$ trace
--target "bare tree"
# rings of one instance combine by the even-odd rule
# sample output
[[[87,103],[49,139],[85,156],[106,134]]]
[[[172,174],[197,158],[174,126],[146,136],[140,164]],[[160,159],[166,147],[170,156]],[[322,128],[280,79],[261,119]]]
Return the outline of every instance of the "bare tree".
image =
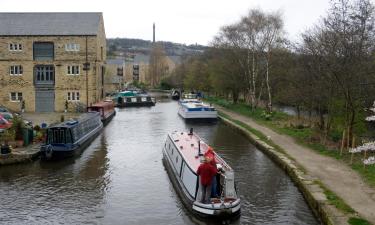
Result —
[[[263,86],[266,85],[268,96],[268,105],[269,110],[272,110],[272,102],[269,73],[271,52],[282,39],[282,34],[283,22],[279,13],[270,13],[268,14],[258,9],[253,9],[237,23],[223,27],[215,38],[214,42],[214,46],[220,48],[224,48],[232,51],[233,56],[236,60],[247,85],[246,91],[247,100],[253,107],[257,107],[259,101],[260,101],[263,90]],[[264,74],[263,78],[258,75],[260,74]]]
[[[168,69],[167,61],[166,60],[166,56],[163,47],[160,43],[155,43],[157,44],[154,44],[151,51],[150,58],[148,76],[148,81],[152,87],[155,87],[159,85],[162,78],[167,75]]]

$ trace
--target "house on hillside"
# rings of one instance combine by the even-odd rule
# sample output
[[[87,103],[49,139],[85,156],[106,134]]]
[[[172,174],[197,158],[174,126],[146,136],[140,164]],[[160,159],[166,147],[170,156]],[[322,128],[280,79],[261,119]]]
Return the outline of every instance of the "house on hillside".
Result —
[[[45,112],[64,111],[67,100],[70,110],[74,110],[78,106],[84,109],[88,105],[96,102],[104,97],[104,81],[106,54],[106,38],[102,13],[0,13],[0,104],[5,106],[15,111],[20,111],[20,106],[25,105],[25,111],[32,112]]]

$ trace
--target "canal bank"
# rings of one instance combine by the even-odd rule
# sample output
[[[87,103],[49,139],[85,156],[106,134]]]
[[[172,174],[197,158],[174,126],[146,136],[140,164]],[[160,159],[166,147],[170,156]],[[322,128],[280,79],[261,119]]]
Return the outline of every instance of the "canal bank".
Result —
[[[299,145],[291,138],[277,133],[272,130],[257,123],[250,118],[241,115],[219,106],[216,106],[219,111],[225,115],[220,117],[228,124],[236,128],[242,132],[262,150],[272,158],[276,162],[283,167],[298,186],[316,215],[326,224],[348,224],[348,221],[352,222],[356,214],[375,224],[375,194],[374,190],[364,183],[359,175],[343,164],[331,158],[320,155],[305,147]],[[332,203],[332,198],[336,198],[335,193],[341,198],[350,206],[348,210],[338,210]],[[266,143],[272,143],[272,146]],[[353,212],[350,207],[354,209]]]
[[[0,166],[5,165],[15,164],[22,163],[26,163],[31,162],[39,157],[39,154],[40,144],[33,144],[28,146],[20,148],[13,149],[10,153],[6,154],[0,154]]]

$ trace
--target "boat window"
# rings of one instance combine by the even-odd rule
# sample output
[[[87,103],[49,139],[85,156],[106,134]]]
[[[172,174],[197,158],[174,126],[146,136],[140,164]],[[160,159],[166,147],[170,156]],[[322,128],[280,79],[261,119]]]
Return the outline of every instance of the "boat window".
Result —
[[[66,132],[66,143],[72,143],[73,142],[72,139],[71,133],[70,129],[67,129]]]
[[[65,136],[65,130],[63,129],[54,129],[53,132],[53,143],[60,144],[64,144],[66,143]]]
[[[74,127],[73,129],[72,127],[72,133],[75,141],[79,140],[80,138],[80,133],[78,127]]]
[[[176,158],[176,163],[178,163],[178,155]]]
[[[47,136],[47,144],[49,144],[53,143],[53,133],[52,129],[48,129]]]

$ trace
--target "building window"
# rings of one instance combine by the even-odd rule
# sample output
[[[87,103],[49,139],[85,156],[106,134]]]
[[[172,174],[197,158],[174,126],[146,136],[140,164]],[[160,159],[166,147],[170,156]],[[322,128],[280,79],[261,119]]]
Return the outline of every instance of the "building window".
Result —
[[[123,67],[118,67],[117,70],[117,76],[123,76]]]
[[[11,76],[21,76],[23,73],[23,69],[21,65],[12,65],[11,67],[10,65],[10,70],[9,72]]]
[[[14,102],[18,102],[22,100],[22,93],[20,92],[11,92],[10,95],[10,101]]]
[[[33,45],[33,56],[34,60],[54,60],[54,44],[52,43],[39,42],[35,42]]]
[[[80,49],[80,45],[75,43],[67,43],[69,44],[65,44],[65,51],[79,51]]]
[[[80,101],[80,93],[76,91],[72,91],[74,92],[68,92],[67,99],[69,101]]]
[[[21,43],[9,43],[9,51],[22,51],[23,49],[23,47]]]
[[[79,75],[80,73],[80,66],[76,65],[68,65],[67,68],[67,75]]]

